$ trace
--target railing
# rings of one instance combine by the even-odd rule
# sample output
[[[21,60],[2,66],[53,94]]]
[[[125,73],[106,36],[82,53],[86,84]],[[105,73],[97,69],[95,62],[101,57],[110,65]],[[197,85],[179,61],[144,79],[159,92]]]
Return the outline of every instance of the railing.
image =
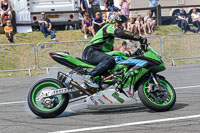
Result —
[[[0,72],[20,71],[29,71],[29,75],[31,75],[31,70],[35,69],[36,65],[36,55],[35,46],[32,44],[1,44],[0,47]]]
[[[166,35],[163,40],[163,44],[164,52],[163,56],[168,60],[172,60],[172,64],[175,65],[175,60],[191,59],[200,58],[200,34],[173,34],[171,35]]]
[[[0,72],[21,71],[29,71],[29,75],[31,76],[31,71],[36,68],[37,65],[39,69],[47,70],[47,73],[49,73],[49,69],[65,67],[58,64],[50,58],[49,53],[57,51],[66,51],[70,53],[74,57],[81,57],[85,45],[89,43],[88,39],[83,41],[72,41],[54,42],[38,43],[36,49],[33,44],[0,44]],[[173,35],[167,35],[163,37],[163,41],[159,36],[148,36],[148,41],[153,49],[158,52],[167,60],[171,60],[174,66],[175,64],[175,60],[194,59],[200,58],[200,34],[175,34]],[[123,39],[116,39],[114,44],[115,48],[121,46]]]

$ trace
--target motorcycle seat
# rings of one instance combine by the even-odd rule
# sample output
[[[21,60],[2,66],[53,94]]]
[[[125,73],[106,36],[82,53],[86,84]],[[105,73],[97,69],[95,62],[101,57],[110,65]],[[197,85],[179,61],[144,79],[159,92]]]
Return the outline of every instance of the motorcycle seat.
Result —
[[[75,58],[87,64],[92,65],[94,64],[89,63],[89,62],[78,57]]]

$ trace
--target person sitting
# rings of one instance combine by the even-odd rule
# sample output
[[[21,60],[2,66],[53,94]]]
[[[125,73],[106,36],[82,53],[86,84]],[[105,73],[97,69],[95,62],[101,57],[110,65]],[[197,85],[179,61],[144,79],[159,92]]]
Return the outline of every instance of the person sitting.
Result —
[[[41,18],[38,22],[40,25],[41,32],[43,33],[45,39],[46,37],[47,39],[47,37],[48,32],[51,36],[51,40],[56,40],[54,31],[52,29],[52,25],[50,20],[46,17],[45,12],[41,12]]]
[[[192,22],[194,26],[198,28],[197,32],[199,32],[200,30],[200,14],[198,11],[197,13],[197,8],[194,8],[192,11],[191,18],[192,16]]]
[[[92,21],[89,17],[89,13],[87,12],[85,12],[84,17],[82,20],[82,31],[84,34],[84,38],[87,39],[88,30],[89,31],[90,31],[94,37],[95,33],[94,28],[92,26]]]
[[[10,42],[13,42],[13,27],[11,23],[11,20],[7,20],[6,23],[7,26],[4,27],[4,29],[6,36]]]
[[[144,22],[145,28],[147,28],[150,35],[154,30],[155,24],[156,24],[156,20],[153,20],[151,11],[150,11],[146,14],[148,15],[144,17]]]
[[[3,26],[3,20],[5,15],[8,15],[11,22],[12,22],[12,14],[11,10],[12,12],[11,4],[10,0],[4,0],[0,2],[0,6],[1,16],[1,25],[0,26]]]
[[[135,34],[137,31],[136,25],[133,17],[129,19],[128,26],[128,31],[129,31]]]
[[[98,12],[97,11],[96,16],[93,20],[93,26],[96,33],[98,32],[101,27],[104,27],[102,26],[106,23],[105,22],[102,18],[100,13]]]
[[[105,10],[112,11],[118,11],[120,9],[118,7],[114,6],[114,0],[105,0],[104,7],[105,5]]]
[[[146,33],[146,29],[143,22],[141,15],[138,15],[138,16],[135,22],[138,32],[139,32],[139,36],[142,36],[141,31],[142,30],[143,30],[145,35],[149,35]]]
[[[124,52],[128,54],[129,54],[130,51],[129,50],[127,46],[127,42],[125,40],[124,42],[123,40],[122,45],[119,49],[120,52]]]
[[[122,24],[127,22],[128,20],[126,16],[122,15],[119,15],[113,18],[115,18],[115,23],[112,23],[112,22],[113,20],[110,21],[111,23],[109,23],[103,26],[90,42],[86,45],[82,54],[82,59],[85,60],[94,65],[97,65],[89,74],[85,76],[84,81],[87,85],[93,88],[99,88],[99,85],[94,82],[94,77],[99,76],[106,72],[115,66],[115,60],[112,55],[105,54],[105,52],[109,52],[113,51],[115,37],[121,38],[123,39],[127,39],[139,41],[142,43],[145,43],[143,42],[147,40],[143,38],[130,32],[126,31],[122,29]]]
[[[177,17],[178,27],[180,27],[181,28],[184,34],[185,34],[187,30],[190,30],[192,32],[196,32],[189,24],[187,15],[186,14],[186,13],[182,7],[180,10],[179,8],[179,14],[178,12]]]

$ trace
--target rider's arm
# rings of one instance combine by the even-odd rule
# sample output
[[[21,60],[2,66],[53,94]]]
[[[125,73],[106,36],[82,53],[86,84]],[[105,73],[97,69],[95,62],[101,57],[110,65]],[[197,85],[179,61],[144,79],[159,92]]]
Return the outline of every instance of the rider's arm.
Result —
[[[133,40],[139,41],[141,38],[140,36],[135,34],[131,32],[120,29],[116,29],[114,32],[114,36],[119,38]]]
[[[109,26],[108,26],[106,31],[108,35],[109,34],[111,36],[120,38],[125,39],[133,40],[140,41],[141,41],[141,37],[138,35],[131,33],[133,32],[126,31],[122,29],[117,28],[115,25],[111,25]]]

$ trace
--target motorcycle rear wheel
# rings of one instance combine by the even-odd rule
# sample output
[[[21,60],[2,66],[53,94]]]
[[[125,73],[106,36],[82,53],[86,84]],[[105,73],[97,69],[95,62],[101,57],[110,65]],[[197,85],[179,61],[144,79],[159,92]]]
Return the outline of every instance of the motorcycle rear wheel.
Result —
[[[46,90],[46,91],[51,90],[60,89],[58,88],[63,88],[64,86],[61,82],[55,79],[49,78],[45,79],[43,79],[34,84],[29,91],[27,98],[29,107],[34,114],[40,117],[45,118],[52,118],[57,116],[63,112],[66,108],[68,104],[69,100],[69,95],[67,94],[62,95],[58,95],[48,98],[47,100],[51,101],[51,104],[47,104],[47,105],[43,102],[38,100],[37,97],[39,97],[40,93],[41,93]]]
[[[155,111],[161,112],[163,111],[167,111],[171,109],[174,105],[176,101],[176,95],[175,91],[173,87],[167,80],[163,79],[159,79],[161,84],[162,89],[165,89],[166,92],[162,94],[159,94],[159,90],[158,92],[152,92],[154,93],[148,92],[148,89],[150,84],[152,88],[154,86],[152,85],[151,85],[153,81],[148,81],[150,80],[146,79],[139,85],[138,91],[138,95],[143,104],[147,107]],[[153,96],[155,96],[159,97],[160,100],[155,99],[155,97]],[[164,94],[166,94],[164,98]],[[161,97],[159,96],[161,96],[163,95],[163,97]]]

